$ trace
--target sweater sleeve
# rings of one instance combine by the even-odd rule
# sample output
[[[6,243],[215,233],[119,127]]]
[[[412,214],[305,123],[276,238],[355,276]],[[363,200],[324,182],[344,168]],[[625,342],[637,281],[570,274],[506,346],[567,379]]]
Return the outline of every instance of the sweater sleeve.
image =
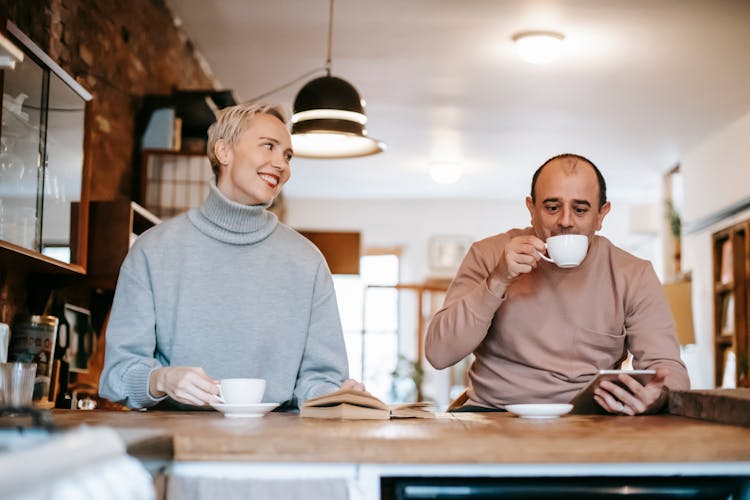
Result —
[[[674,321],[662,287],[650,263],[644,263],[639,275],[635,278],[631,292],[631,297],[626,306],[625,328],[629,350],[633,356],[633,368],[640,369],[668,368],[669,372],[665,383],[670,390],[686,390],[690,388],[690,383],[686,368],[679,355],[679,346],[676,336]]]
[[[121,268],[106,333],[105,361],[100,381],[100,396],[133,408],[144,408],[153,406],[164,398],[156,399],[151,396],[148,389],[150,375],[153,370],[162,366],[155,358],[156,343],[155,328],[155,312],[153,294],[147,268],[145,255],[134,248],[128,255]]]
[[[348,377],[348,361],[332,278],[325,261],[321,260],[316,273],[307,338],[294,390],[295,399],[298,406],[306,400],[337,390]]]
[[[443,306],[433,317],[427,329],[425,344],[425,356],[435,368],[440,369],[453,365],[475,350],[484,339],[489,329],[495,313],[505,299],[493,295],[488,288],[487,281],[491,271],[497,266],[492,257],[484,254],[478,243],[474,243],[462,263],[449,289]]]

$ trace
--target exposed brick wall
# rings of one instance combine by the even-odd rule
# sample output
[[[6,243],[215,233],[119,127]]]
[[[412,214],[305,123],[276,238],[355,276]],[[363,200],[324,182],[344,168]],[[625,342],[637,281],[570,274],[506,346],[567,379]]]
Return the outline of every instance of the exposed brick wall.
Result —
[[[190,42],[182,31],[175,26],[172,15],[162,0],[0,0],[0,12],[12,21],[94,96],[90,129],[94,170],[92,174],[91,199],[102,200],[130,197],[133,144],[134,117],[139,97],[146,94],[169,94],[174,89],[215,89],[214,81],[201,65]]]
[[[162,0],[0,0],[0,15],[12,21],[55,61],[94,96],[91,106],[92,120],[87,126],[91,147],[90,153],[93,167],[90,190],[92,200],[106,200],[130,197],[134,147],[133,140],[134,119],[139,99],[143,94],[169,94],[174,89],[215,89],[214,80],[201,65],[189,40],[175,25],[171,13]],[[7,322],[17,312],[25,310],[30,281],[22,270],[9,269],[0,262],[0,314]]]

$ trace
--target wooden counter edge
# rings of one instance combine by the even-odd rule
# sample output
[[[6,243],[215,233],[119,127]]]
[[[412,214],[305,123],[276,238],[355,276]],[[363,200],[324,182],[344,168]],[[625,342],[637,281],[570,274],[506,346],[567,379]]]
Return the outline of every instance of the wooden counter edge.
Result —
[[[718,423],[750,427],[750,388],[740,388],[736,389],[727,389],[672,391],[669,396],[669,414],[705,420]]]

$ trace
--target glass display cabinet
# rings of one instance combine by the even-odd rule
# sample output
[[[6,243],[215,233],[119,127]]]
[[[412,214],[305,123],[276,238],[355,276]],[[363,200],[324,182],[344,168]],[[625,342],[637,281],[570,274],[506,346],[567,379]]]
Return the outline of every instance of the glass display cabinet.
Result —
[[[23,58],[2,66],[0,81],[2,88],[2,124],[0,130],[0,255],[6,261],[22,261],[26,267],[33,267],[36,271],[81,274],[85,273],[88,198],[87,173],[84,151],[84,137],[87,103],[93,97],[13,24],[7,20],[0,28],[6,46],[18,48]]]

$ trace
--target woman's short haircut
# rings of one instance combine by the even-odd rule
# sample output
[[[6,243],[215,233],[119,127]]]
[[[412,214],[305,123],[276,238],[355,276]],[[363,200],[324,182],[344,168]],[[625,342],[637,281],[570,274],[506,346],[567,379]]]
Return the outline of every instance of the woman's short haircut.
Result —
[[[216,121],[208,128],[207,154],[213,172],[217,179],[220,172],[220,162],[216,156],[215,149],[216,142],[221,139],[225,141],[231,146],[235,145],[239,136],[246,128],[251,119],[257,114],[267,114],[278,118],[282,123],[287,124],[287,115],[285,110],[281,105],[258,103],[240,103],[240,104],[222,109],[217,113]]]

